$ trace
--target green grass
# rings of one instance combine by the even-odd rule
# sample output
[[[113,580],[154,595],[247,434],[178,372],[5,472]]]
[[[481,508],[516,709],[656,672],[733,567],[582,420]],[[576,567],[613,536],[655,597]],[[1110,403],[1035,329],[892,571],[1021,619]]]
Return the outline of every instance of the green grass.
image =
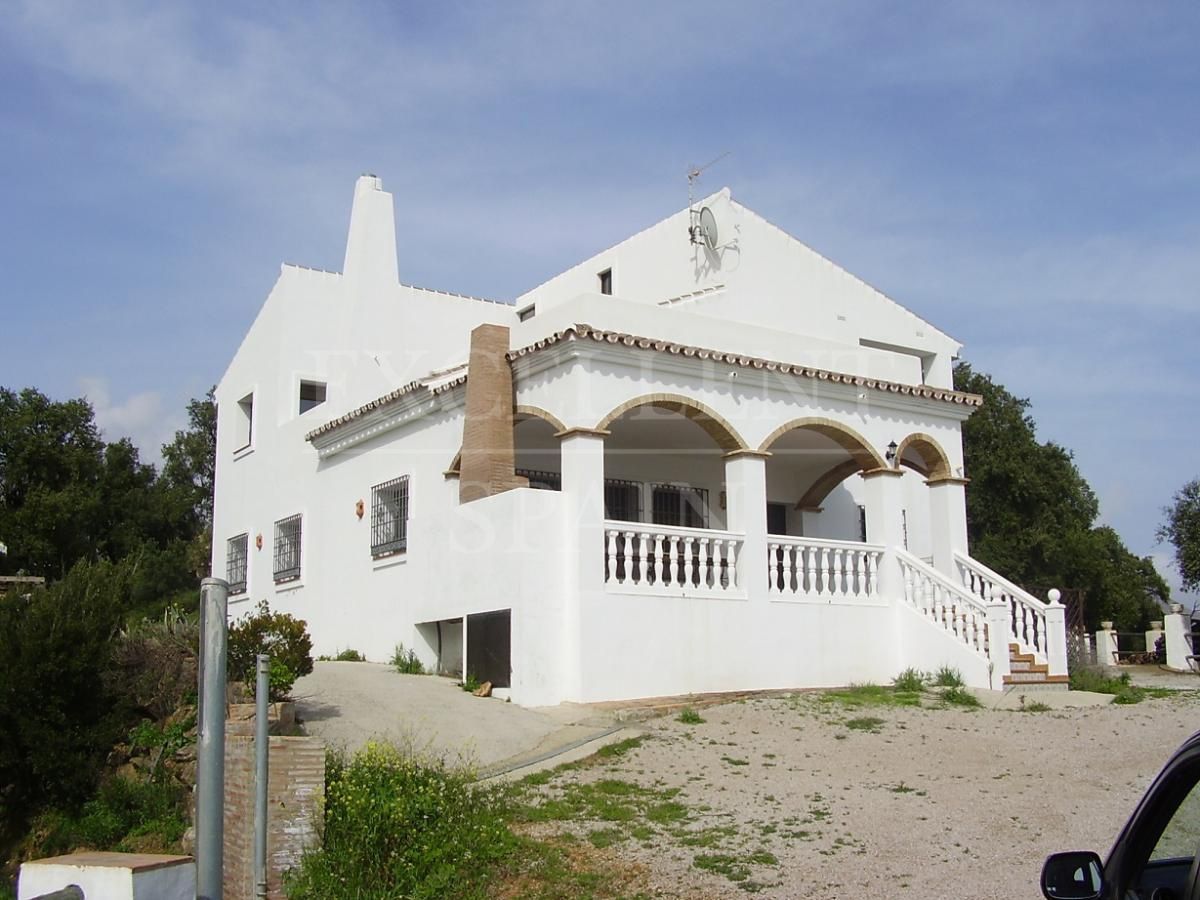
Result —
[[[893,691],[909,694],[919,694],[923,689],[925,679],[921,672],[914,668],[910,667],[901,672],[893,681]]]
[[[1114,695],[1114,704],[1137,704],[1146,698],[1148,691],[1130,683],[1130,677],[1127,672],[1114,677],[1106,675],[1102,670],[1094,668],[1078,668],[1070,672],[1069,686],[1071,690],[1086,691]]]
[[[603,746],[597,751],[596,756],[602,759],[612,759],[622,757],[642,744],[644,738],[638,737],[632,737]]]
[[[981,706],[979,699],[965,687],[959,686],[951,686],[942,692],[941,697],[942,702],[947,705],[957,706],[967,708],[977,708]]]
[[[891,706],[921,706],[921,695],[919,691],[915,692],[898,690],[890,686],[868,684],[856,684],[844,689],[827,691],[820,695],[820,701],[826,703],[836,703],[851,709]]]
[[[680,711],[677,720],[678,722],[689,725],[696,725],[705,723],[706,720],[694,709],[690,707],[686,707]]]

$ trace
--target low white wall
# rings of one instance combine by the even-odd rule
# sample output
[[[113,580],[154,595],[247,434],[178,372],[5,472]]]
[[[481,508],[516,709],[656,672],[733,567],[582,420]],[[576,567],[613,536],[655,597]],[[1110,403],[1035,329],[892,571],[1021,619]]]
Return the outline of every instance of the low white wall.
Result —
[[[755,599],[747,600],[652,596],[603,592],[584,597],[582,606],[584,643],[582,650],[583,702],[721,691],[833,686],[859,682],[888,683],[899,671],[889,605]]]
[[[18,900],[26,900],[76,885],[83,891],[86,900],[194,900],[196,893],[195,863],[191,859],[178,857],[161,857],[162,863],[153,863],[153,857],[141,854],[95,853],[81,853],[28,862],[21,865],[17,894]]]
[[[901,661],[900,670],[912,667],[924,672],[933,672],[943,666],[958,670],[966,684],[971,687],[999,690],[1004,689],[998,676],[992,685],[988,661],[949,633],[906,604],[899,602],[896,606],[896,638]]]

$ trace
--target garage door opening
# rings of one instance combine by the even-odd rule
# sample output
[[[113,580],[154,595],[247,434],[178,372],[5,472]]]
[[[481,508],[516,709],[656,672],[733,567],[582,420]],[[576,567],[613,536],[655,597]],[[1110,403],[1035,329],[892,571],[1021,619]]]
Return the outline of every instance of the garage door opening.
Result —
[[[467,648],[466,673],[480,682],[491,681],[493,688],[509,688],[511,676],[511,610],[505,610],[476,614],[467,616]]]
[[[433,670],[437,675],[461,678],[463,673],[463,622],[461,618],[421,623],[416,626],[418,634],[425,645],[427,652],[421,656],[427,661],[430,656],[436,661]]]

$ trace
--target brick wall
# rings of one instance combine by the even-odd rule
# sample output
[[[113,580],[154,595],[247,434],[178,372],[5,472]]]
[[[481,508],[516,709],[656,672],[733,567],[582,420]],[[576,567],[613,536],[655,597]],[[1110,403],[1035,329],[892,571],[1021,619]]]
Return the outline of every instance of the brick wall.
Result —
[[[324,790],[325,745],[315,737],[269,737],[268,818],[267,845],[268,897],[283,900],[282,876],[285,871],[298,865],[304,849],[315,845]],[[223,876],[225,900],[254,900],[254,743],[252,737],[232,735],[226,739],[225,764],[224,846]]]
[[[464,503],[527,485],[527,479],[514,475],[515,457],[513,433],[513,378],[507,352],[509,348],[509,329],[504,326],[485,324],[475,328],[471,333],[466,394],[466,405],[459,482],[460,502]]]

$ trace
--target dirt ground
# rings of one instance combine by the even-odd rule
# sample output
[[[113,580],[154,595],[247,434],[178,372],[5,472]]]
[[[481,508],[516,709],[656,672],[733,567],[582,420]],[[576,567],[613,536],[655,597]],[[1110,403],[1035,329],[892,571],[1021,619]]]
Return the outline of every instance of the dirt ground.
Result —
[[[704,722],[688,725],[671,716],[646,722],[646,737],[628,752],[601,763],[546,775],[537,789],[542,799],[575,799],[575,814],[534,826],[545,831],[566,831],[647,872],[647,892],[671,897],[725,897],[750,892],[766,897],[807,898],[1036,898],[1042,859],[1056,850],[1094,849],[1104,855],[1132,808],[1170,753],[1200,726],[1200,692],[1187,692],[1134,705],[1039,711],[894,706],[851,708],[815,694],[750,699],[700,710]]]

